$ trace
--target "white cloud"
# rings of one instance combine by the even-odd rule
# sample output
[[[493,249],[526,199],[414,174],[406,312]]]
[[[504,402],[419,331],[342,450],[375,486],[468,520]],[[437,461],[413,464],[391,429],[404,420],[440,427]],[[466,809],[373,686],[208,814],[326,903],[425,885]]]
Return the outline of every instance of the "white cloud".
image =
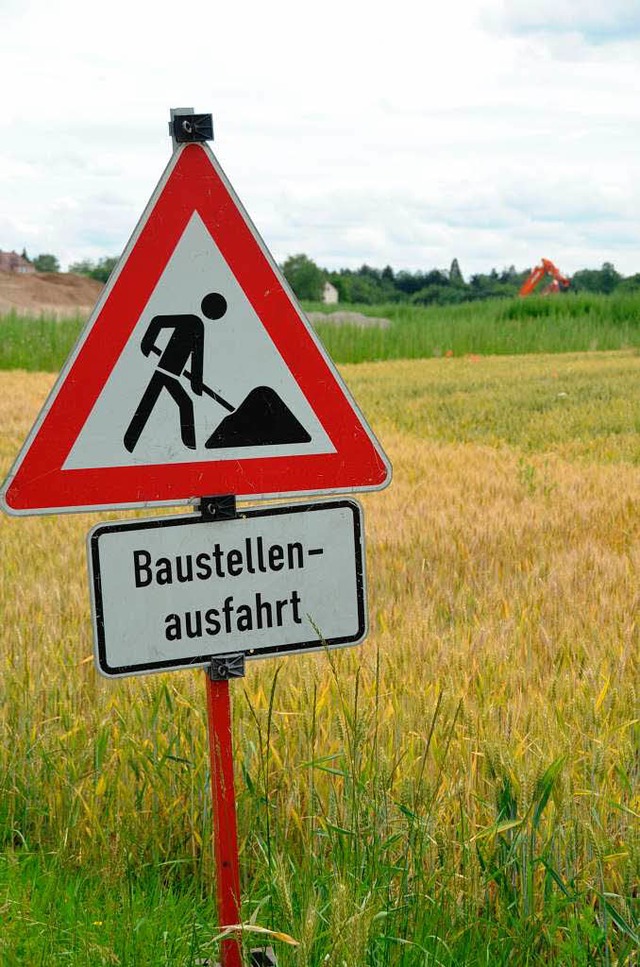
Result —
[[[488,22],[516,31],[567,31],[586,35],[596,42],[604,42],[609,38],[620,38],[640,33],[640,12],[636,0],[582,0],[578,3],[573,0],[508,0],[496,6],[487,14]]]
[[[640,38],[631,33],[635,9],[621,0],[581,3],[579,18],[573,2],[462,0],[443,9],[398,0],[383,16],[361,0],[347,4],[329,0],[309,19],[292,0],[221,6],[197,0],[180,17],[174,4],[113,0],[103,21],[80,0],[18,4],[1,1],[0,84],[15,93],[3,110],[5,137],[0,147],[0,247],[55,252],[63,263],[114,254],[122,249],[167,161],[170,148],[166,125],[169,106],[187,105],[213,112],[218,157],[270,248],[278,260],[301,250],[326,266],[373,264],[415,269],[447,265],[457,255],[467,273],[512,264],[527,266],[547,254],[567,271],[611,259],[624,272],[640,271],[640,258],[629,240],[640,235],[640,196],[629,161],[638,154],[636,88]],[[594,45],[595,32],[616,42]]]

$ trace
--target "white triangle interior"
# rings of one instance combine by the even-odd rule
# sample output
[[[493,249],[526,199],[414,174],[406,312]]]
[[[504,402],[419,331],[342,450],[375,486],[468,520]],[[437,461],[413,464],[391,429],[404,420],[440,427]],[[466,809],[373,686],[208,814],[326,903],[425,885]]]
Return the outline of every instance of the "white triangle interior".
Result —
[[[133,324],[130,337],[64,463],[64,470],[176,463],[191,463],[333,453],[335,448],[197,212],[194,212],[139,319]],[[158,315],[197,315],[204,321],[204,382],[236,409],[256,387],[269,386],[310,437],[309,442],[248,445],[207,449],[205,443],[229,412],[205,393],[200,397],[192,392],[188,378],[181,376],[179,381],[194,403],[196,449],[187,448],[181,440],[179,408],[169,392],[161,391],[132,452],[124,446],[124,434],[159,362],[157,355],[144,356],[140,345],[152,319]],[[202,298],[213,291],[224,295],[228,309],[220,320],[206,319],[201,310]],[[170,336],[165,329],[158,337],[157,344],[160,350]]]

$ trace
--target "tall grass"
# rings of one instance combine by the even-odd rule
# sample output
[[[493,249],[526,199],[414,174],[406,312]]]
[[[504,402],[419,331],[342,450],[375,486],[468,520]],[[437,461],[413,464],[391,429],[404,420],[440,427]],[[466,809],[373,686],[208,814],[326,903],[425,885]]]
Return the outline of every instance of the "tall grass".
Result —
[[[451,354],[458,356],[471,354],[490,355],[573,352],[622,349],[640,346],[640,295],[617,295],[605,296],[569,294],[561,297],[531,297],[526,299],[492,300],[447,307],[422,307],[402,305],[376,306],[350,306],[346,308],[390,320],[390,328],[365,328],[321,322],[315,327],[333,359],[340,364],[380,360],[430,358]],[[0,369],[21,368],[30,371],[59,371],[82,327],[81,320],[57,320],[10,315],[0,318]],[[318,304],[308,304],[306,309],[327,310]]]
[[[73,347],[84,322],[80,318],[62,319],[55,319],[44,316],[30,317],[11,313],[0,318],[0,370],[21,369],[31,372],[54,372],[59,370]]]
[[[575,352],[579,351],[620,349],[640,346],[640,296],[606,296],[568,295],[563,297],[531,297],[526,299],[492,300],[447,307],[416,307],[399,305],[358,308],[366,314],[385,317],[391,321],[390,328],[342,326],[319,322],[317,330],[331,355],[339,364],[378,360],[430,358],[451,354],[458,356],[469,354],[490,355]]]
[[[274,940],[282,967],[426,965],[633,965],[639,947],[637,894],[640,870],[640,791],[637,592],[640,569],[640,480],[624,446],[590,448],[577,414],[585,411],[590,434],[598,427],[583,398],[558,450],[540,425],[534,446],[519,427],[524,414],[535,415],[539,385],[556,386],[549,370],[563,359],[486,360],[444,359],[345,367],[344,375],[394,460],[394,486],[365,498],[371,634],[364,646],[339,652],[251,663],[245,680],[233,686],[244,921],[284,931],[298,940],[297,948]],[[0,963],[188,965],[216,953],[203,675],[187,672],[110,682],[98,679],[92,664],[83,538],[96,515],[0,520],[0,731]],[[601,441],[610,437],[620,383],[634,378],[638,357],[629,353],[586,360],[570,356],[557,376],[569,401],[587,379],[597,393]],[[53,378],[16,372],[0,374],[0,463],[5,470]],[[504,405],[502,424],[474,439],[469,429],[490,398]],[[439,408],[457,392],[448,430]],[[633,420],[640,417],[640,403],[635,395],[628,401]],[[512,407],[514,391],[507,373],[523,395],[519,409]]]

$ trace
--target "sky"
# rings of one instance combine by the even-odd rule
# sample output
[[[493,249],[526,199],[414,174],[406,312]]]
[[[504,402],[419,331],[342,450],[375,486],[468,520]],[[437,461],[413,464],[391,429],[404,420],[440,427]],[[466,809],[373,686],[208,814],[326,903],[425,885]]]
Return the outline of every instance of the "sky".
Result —
[[[448,268],[455,256],[465,276],[511,265],[521,270],[549,257],[565,274],[611,261],[624,276],[640,271],[640,179],[635,175],[640,147],[640,5],[637,0],[453,0],[445,5],[412,0],[381,4],[349,0],[304,4],[297,0],[168,3],[163,0],[112,0],[103,7],[73,0],[0,0],[0,73],[3,125],[0,140],[0,249],[55,254],[65,270],[71,262],[121,254],[172,152],[167,125],[170,107],[187,107],[214,115],[215,154],[277,262],[302,251],[325,269],[390,266],[411,271]]]

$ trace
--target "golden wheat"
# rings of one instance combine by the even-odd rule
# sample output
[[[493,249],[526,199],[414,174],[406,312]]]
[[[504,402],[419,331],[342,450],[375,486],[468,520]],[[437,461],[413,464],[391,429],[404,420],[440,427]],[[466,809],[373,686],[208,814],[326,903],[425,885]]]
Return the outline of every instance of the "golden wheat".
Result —
[[[638,708],[638,594],[640,567],[640,477],[624,446],[594,447],[574,427],[558,446],[528,448],[500,438],[478,443],[446,440],[430,418],[455,374],[459,426],[473,426],[475,393],[498,401],[506,378],[505,407],[520,373],[520,390],[543,380],[570,387],[586,368],[613,399],[622,359],[629,379],[637,362],[630,354],[600,354],[599,358],[524,359],[518,363],[435,360],[344,368],[345,376],[364,410],[369,413],[394,466],[394,483],[386,492],[365,496],[371,634],[364,646],[346,651],[251,663],[244,684],[233,686],[241,844],[247,883],[260,860],[254,835],[268,808],[278,836],[304,845],[325,828],[356,829],[363,852],[373,836],[388,837],[390,858],[410,864],[405,846],[393,839],[411,811],[425,839],[422,857],[445,877],[456,870],[458,896],[483,898],[487,886],[469,854],[508,828],[496,805],[501,790],[510,789],[518,808],[513,827],[531,813],[546,769],[557,760],[563,763],[539,828],[583,884],[598,883],[610,893],[629,894],[638,871]],[[93,669],[84,543],[86,532],[103,514],[0,520],[0,666],[0,771],[5,774],[6,823],[18,836],[116,876],[123,862],[181,861],[191,869],[209,868],[209,817],[202,673],[186,672],[105,683]],[[4,474],[52,382],[51,376],[3,372],[0,376],[1,470]],[[376,905],[350,908],[338,882],[330,920],[358,961]],[[311,946],[318,916],[312,897],[300,924],[301,958]],[[371,808],[352,809],[358,781],[369,790]],[[275,863],[285,907],[288,871]]]

